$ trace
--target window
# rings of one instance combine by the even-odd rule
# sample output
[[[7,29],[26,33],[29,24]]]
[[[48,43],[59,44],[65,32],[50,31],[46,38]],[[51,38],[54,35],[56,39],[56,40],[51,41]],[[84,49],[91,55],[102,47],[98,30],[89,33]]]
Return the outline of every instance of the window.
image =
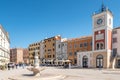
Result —
[[[58,48],[60,48],[60,44],[59,43]]]
[[[74,48],[77,48],[77,44],[74,44]]]
[[[37,47],[37,49],[40,49],[40,47]]]
[[[77,64],[77,60],[75,59],[74,58],[74,63]]]
[[[49,43],[51,40],[48,40]]]
[[[48,51],[51,51],[51,49],[48,49]]]
[[[83,47],[83,44],[81,42],[80,47]]]
[[[99,43],[97,43],[97,50],[99,50]]]
[[[114,47],[112,56],[115,57],[117,53],[117,48],[115,48]]]
[[[77,54],[77,52],[74,52],[75,57]]]
[[[100,42],[96,44],[96,48],[97,50],[101,50],[104,49],[104,43],[102,42]]]
[[[85,42],[84,45],[84,47],[87,47],[87,42]]]
[[[100,43],[100,49],[104,49],[103,43]]]
[[[49,58],[51,58],[51,55],[49,55]]]
[[[53,52],[55,50],[53,47]]]
[[[112,34],[113,32],[113,34],[117,34],[117,30],[113,30]]]
[[[117,42],[117,38],[113,38],[113,43],[116,43]]]
[[[48,59],[50,57],[48,54]]]
[[[72,56],[72,52],[71,53],[70,51],[69,56]]]
[[[53,45],[54,46],[55,46],[54,42]]]
[[[92,46],[92,42],[90,42],[90,46]]]
[[[69,48],[72,48],[72,45],[70,45]]]
[[[54,53],[53,55],[53,59],[55,57]]]
[[[109,18],[109,25],[111,25],[111,18]]]
[[[51,52],[47,53],[50,54],[50,53]]]

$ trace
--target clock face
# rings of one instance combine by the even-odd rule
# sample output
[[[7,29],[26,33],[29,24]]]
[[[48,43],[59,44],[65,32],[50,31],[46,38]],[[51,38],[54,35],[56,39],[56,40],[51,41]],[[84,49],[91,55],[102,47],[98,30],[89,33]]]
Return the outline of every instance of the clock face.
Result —
[[[97,24],[99,25],[102,24],[103,20],[101,18],[97,20]]]

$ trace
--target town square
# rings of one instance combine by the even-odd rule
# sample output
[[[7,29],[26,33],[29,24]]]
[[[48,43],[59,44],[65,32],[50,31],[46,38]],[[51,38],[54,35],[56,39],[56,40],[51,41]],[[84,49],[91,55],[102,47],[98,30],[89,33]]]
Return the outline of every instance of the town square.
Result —
[[[91,1],[87,0],[83,1],[77,0],[73,1],[73,0],[27,0],[26,1],[22,0],[10,0],[12,1],[7,0],[3,1],[1,0],[1,4],[0,7],[1,11],[0,20],[0,80],[119,80],[120,76],[120,18],[119,14],[120,10],[119,0],[114,1],[104,0],[97,0]]]

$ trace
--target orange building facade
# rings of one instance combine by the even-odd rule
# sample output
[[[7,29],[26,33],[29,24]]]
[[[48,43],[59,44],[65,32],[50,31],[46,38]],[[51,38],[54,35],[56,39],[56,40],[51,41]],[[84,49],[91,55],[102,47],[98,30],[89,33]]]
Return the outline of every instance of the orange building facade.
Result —
[[[54,64],[54,62],[56,58],[56,42],[57,40],[61,40],[61,36],[57,35],[59,36],[53,36],[55,37],[48,38],[44,40],[44,63],[49,64]]]
[[[92,36],[88,36],[79,38],[68,39],[67,42],[67,46],[68,44],[67,51],[68,58],[72,63],[72,65],[76,65],[77,63],[77,52],[90,51],[92,51]]]

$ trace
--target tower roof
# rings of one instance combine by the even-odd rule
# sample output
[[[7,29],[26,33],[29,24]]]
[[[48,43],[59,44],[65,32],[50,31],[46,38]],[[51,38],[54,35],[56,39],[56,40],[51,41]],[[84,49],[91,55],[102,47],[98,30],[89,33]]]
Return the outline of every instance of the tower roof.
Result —
[[[105,3],[102,3],[101,7],[97,12],[96,10],[94,14],[97,14],[108,11],[112,14],[111,10],[107,7],[103,4]]]
[[[101,12],[103,12],[107,10],[106,6],[102,3],[101,8]]]

